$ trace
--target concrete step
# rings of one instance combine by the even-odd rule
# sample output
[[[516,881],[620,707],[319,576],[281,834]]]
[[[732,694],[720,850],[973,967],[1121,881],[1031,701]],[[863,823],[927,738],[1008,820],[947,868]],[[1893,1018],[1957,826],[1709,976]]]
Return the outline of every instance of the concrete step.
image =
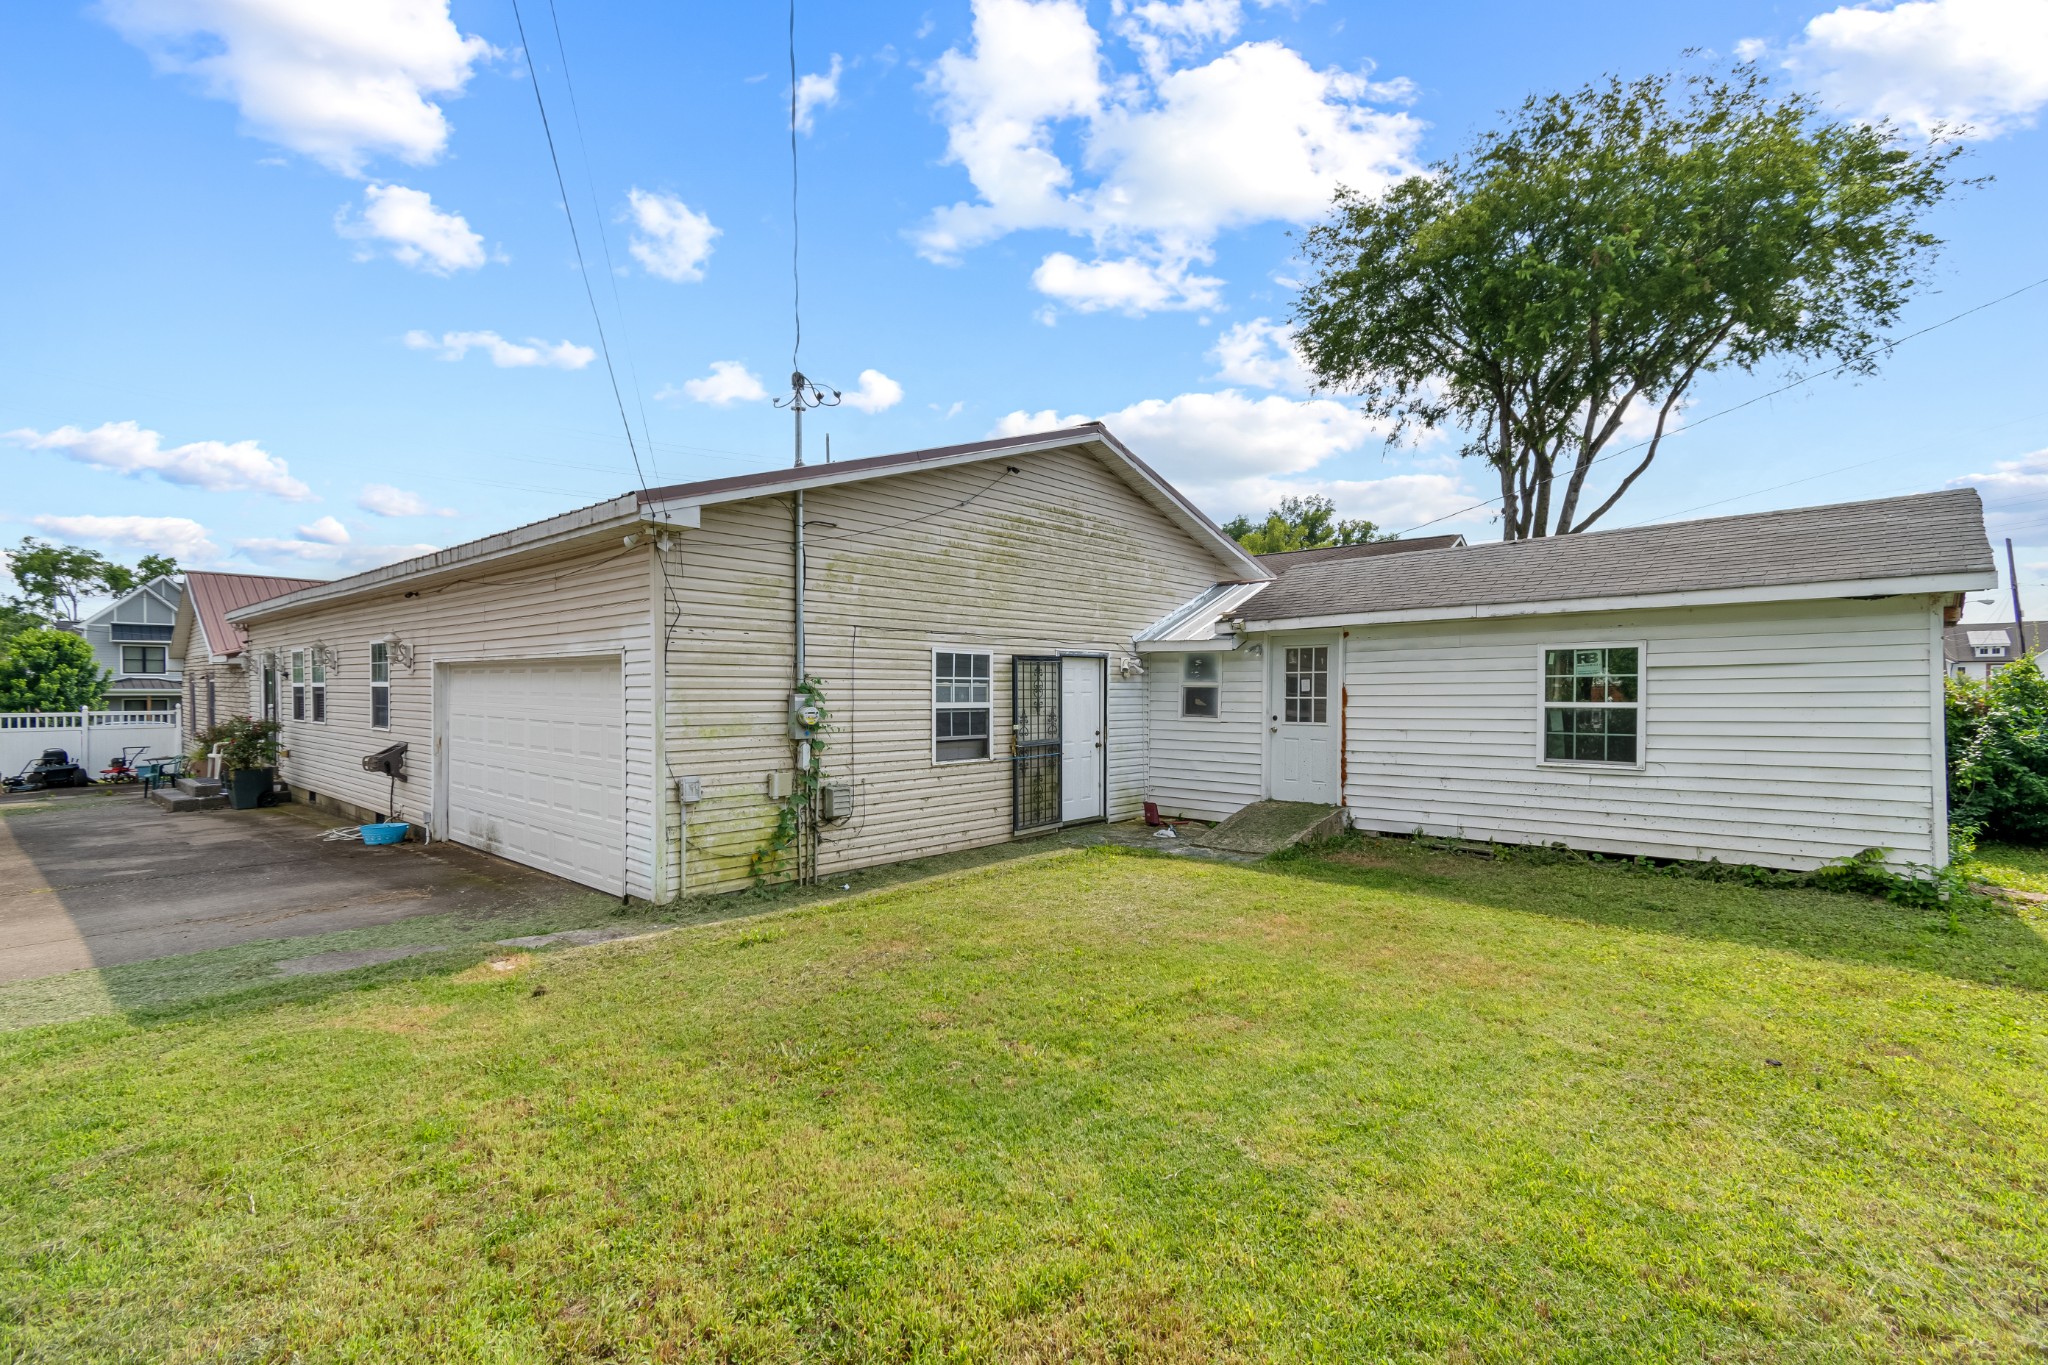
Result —
[[[228,796],[217,791],[212,794],[194,794],[182,791],[159,788],[148,793],[148,799],[171,813],[180,813],[227,808],[230,803]]]
[[[175,780],[177,790],[185,795],[199,797],[209,797],[221,795],[224,790],[223,784],[217,780],[195,777],[180,777]]]
[[[1264,801],[1245,806],[1221,823],[1190,841],[1199,846],[1262,857],[1309,839],[1332,836],[1344,830],[1343,812],[1339,807],[1314,803]]]

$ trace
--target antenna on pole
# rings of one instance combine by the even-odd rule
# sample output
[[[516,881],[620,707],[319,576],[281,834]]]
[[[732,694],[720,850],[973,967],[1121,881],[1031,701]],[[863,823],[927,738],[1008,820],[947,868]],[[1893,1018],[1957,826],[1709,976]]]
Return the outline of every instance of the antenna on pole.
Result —
[[[796,47],[796,0],[790,0],[788,14],[788,58],[790,81],[790,126],[792,245],[792,302],[793,324],[792,366],[789,397],[776,400],[775,406],[791,409],[794,417],[794,467],[803,467],[802,415],[807,408],[837,406],[842,398],[838,390],[814,384],[801,372],[800,351],[802,342],[800,252],[799,146],[799,111]]]

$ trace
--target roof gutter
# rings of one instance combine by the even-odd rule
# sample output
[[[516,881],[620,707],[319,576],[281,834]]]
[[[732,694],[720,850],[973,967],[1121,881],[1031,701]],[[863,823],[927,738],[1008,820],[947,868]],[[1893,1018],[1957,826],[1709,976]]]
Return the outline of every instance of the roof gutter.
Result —
[[[1380,625],[1494,619],[1646,609],[1885,597],[1977,591],[1997,585],[1996,572],[1977,571],[1868,580],[1846,580],[1737,589],[1714,589],[1586,599],[1450,606],[1388,611],[1357,611],[1284,618],[1249,619],[1248,631],[1304,630],[1359,625]]]

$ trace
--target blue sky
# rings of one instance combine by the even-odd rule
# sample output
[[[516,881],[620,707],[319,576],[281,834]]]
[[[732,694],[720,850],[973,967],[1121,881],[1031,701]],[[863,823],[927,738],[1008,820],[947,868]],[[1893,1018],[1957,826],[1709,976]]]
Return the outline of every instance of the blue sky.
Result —
[[[2048,0],[1937,0],[1862,6],[1582,4],[1563,25],[1552,8],[1503,2],[1400,6],[1207,0],[1130,4],[962,0],[802,9],[804,370],[860,399],[812,419],[842,457],[960,441],[1075,417],[1101,417],[1220,519],[1293,491],[1329,491],[1345,513],[1404,530],[1486,497],[1486,480],[1441,441],[1393,451],[1343,402],[1306,399],[1285,345],[1293,228],[1316,217],[1337,180],[1373,187],[1452,151],[1529,93],[1680,65],[1687,49],[1746,53],[1850,115],[1972,124],[1970,173],[1996,177],[1939,213],[1947,253],[1900,330],[1912,331],[2047,276],[2048,160],[2036,118],[2048,99]],[[133,556],[167,548],[194,564],[327,576],[487,533],[626,490],[635,481],[557,192],[510,1],[112,0],[11,8],[0,29],[17,62],[0,92],[0,267],[8,324],[0,332],[0,537],[40,534]],[[791,346],[787,16],[776,6],[557,5],[576,110],[545,0],[521,3],[632,425],[651,436],[650,480],[676,481],[786,463],[790,424],[759,395],[785,386]],[[1994,533],[2020,539],[2023,587],[2048,612],[2048,403],[2041,395],[2047,286],[1903,344],[1875,381],[1823,381],[1709,421],[1675,440],[1609,525],[1980,483],[1992,503]],[[1691,406],[1694,421],[1782,384],[1779,372],[1714,377]],[[1485,510],[1439,524],[1489,537]]]

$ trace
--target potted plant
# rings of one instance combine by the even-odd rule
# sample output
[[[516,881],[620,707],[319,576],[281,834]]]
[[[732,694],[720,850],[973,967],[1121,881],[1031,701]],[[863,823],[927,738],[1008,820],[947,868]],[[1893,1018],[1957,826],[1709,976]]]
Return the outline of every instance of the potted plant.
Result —
[[[233,716],[216,726],[207,738],[220,744],[223,773],[227,781],[230,804],[236,809],[250,809],[262,804],[274,785],[279,723],[273,720],[260,720],[245,716]]]

